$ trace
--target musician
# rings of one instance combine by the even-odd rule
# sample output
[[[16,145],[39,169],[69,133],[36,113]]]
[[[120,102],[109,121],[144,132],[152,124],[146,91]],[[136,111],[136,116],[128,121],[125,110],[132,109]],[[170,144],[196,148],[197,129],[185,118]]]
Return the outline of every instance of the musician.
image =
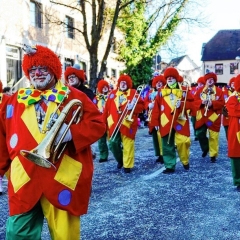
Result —
[[[196,121],[196,112],[197,110],[194,104],[193,103],[192,108],[190,113],[191,117],[191,120],[193,128],[195,139],[193,140],[198,141],[198,139],[196,135],[195,123]],[[200,76],[197,81],[197,85],[195,89],[193,91],[193,89],[189,92],[191,93],[193,98],[194,98],[194,96],[197,90],[199,90],[199,89],[204,87],[205,85],[205,81],[204,76]]]
[[[3,93],[3,87],[1,79],[0,81],[0,115],[2,114],[1,111],[2,107],[9,97],[9,96]],[[3,190],[2,185],[2,181],[3,175],[0,174],[0,195],[2,195]]]
[[[224,99],[223,94],[221,89],[215,86],[215,84],[217,81],[217,75],[212,72],[203,75],[206,83],[204,87],[199,89],[196,93],[194,99],[195,108],[197,109],[196,116],[196,121],[195,126],[196,132],[202,152],[202,157],[206,157],[209,151],[210,158],[212,163],[216,163],[216,157],[218,156],[219,142],[219,133],[221,125],[221,119],[222,109],[224,105]],[[209,139],[207,136],[207,129],[209,134]]]
[[[44,216],[46,218],[52,239],[80,239],[80,215],[86,214],[90,195],[93,171],[93,164],[90,145],[98,140],[105,132],[106,128],[101,115],[96,107],[85,94],[70,86],[63,85],[61,81],[62,67],[58,56],[52,51],[46,47],[38,45],[25,48],[26,53],[23,58],[22,65],[24,73],[31,83],[31,88],[22,88],[9,98],[2,108],[2,113],[0,117],[0,176],[10,169],[10,175],[8,183],[9,213],[6,230],[6,239],[17,240],[27,239],[32,240],[41,239],[41,234]],[[62,142],[68,144],[56,161],[43,159],[40,161],[29,156],[26,151],[30,151],[46,141],[45,136],[53,138],[51,146],[59,143],[60,137],[64,137]],[[59,135],[47,135],[51,117],[62,119],[62,110],[68,111],[66,122],[53,121],[53,127],[60,124]],[[73,118],[74,122],[68,127],[68,123],[77,109],[77,105],[67,110],[65,106],[72,100],[81,101],[80,121],[76,122],[76,118]],[[47,141],[44,151],[49,145]],[[68,134],[63,135],[65,129]],[[58,112],[54,111],[59,106]]]
[[[153,144],[155,153],[156,154],[154,155],[159,157],[155,160],[163,165],[162,146],[160,132],[159,133],[158,129],[151,125],[151,118],[152,112],[154,105],[155,99],[159,90],[166,84],[166,81],[163,75],[158,75],[154,77],[152,81],[152,87],[144,99],[144,103],[145,109],[148,113],[148,117],[147,122],[148,120],[149,134],[153,135],[152,136]]]
[[[92,100],[94,99],[95,95],[93,91],[89,88],[84,85],[84,84],[86,80],[85,72],[84,71],[80,69],[80,65],[75,63],[73,67],[67,67],[65,72],[64,73],[65,81],[71,86],[83,92]]]
[[[143,101],[135,89],[132,89],[132,80],[130,76],[124,74],[119,77],[117,87],[118,88],[110,93],[106,103],[103,115],[104,120],[107,124],[108,130],[108,135],[110,139],[109,143],[109,147],[118,163],[116,168],[120,169],[124,166],[124,172],[129,174],[134,166],[134,142],[136,134],[138,127],[138,114],[142,112],[144,108],[144,103]],[[126,120],[129,118],[131,119],[132,114],[132,120]]]
[[[97,89],[98,91],[95,98],[93,99],[93,103],[97,106],[101,114],[103,113],[108,96],[110,91],[110,87],[109,83],[105,80],[101,79],[98,83],[97,85]],[[107,138],[107,131],[98,141],[98,147],[100,155],[99,163],[105,162],[108,160],[109,150],[108,151]]]
[[[235,89],[234,87],[234,83],[235,77],[232,77],[229,81],[228,85],[226,86],[222,89],[225,102],[226,102],[229,96],[233,93]],[[229,122],[228,113],[225,105],[224,104],[222,115],[222,122],[221,122],[223,127],[224,127],[226,138],[227,140],[228,138],[228,130]]]
[[[228,129],[229,138],[228,139],[228,157],[230,158],[232,171],[233,183],[236,187],[237,191],[240,192],[240,151],[239,153],[240,145],[240,140],[239,136],[240,128],[239,121],[240,123],[240,75],[237,75],[234,80],[234,84],[235,90],[229,97],[226,102],[226,106],[228,113],[229,122]]]
[[[189,158],[190,136],[189,120],[188,117],[187,112],[190,108],[192,99],[191,95],[189,94],[188,87],[184,87],[179,81],[180,80],[178,70],[172,67],[168,67],[164,72],[164,76],[166,80],[166,85],[160,89],[159,93],[156,98],[153,109],[151,121],[151,125],[159,127],[162,141],[163,158],[165,167],[166,169],[162,172],[165,174],[170,174],[175,172],[176,160],[176,154],[175,143],[176,145],[178,154],[185,170],[189,170]]]

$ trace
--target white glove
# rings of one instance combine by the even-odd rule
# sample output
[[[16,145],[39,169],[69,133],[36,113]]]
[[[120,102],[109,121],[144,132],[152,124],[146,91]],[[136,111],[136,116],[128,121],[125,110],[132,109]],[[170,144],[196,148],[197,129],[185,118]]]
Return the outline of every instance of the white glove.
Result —
[[[206,105],[208,101],[209,100],[202,100],[202,104]]]
[[[208,105],[210,108],[212,106],[212,102],[213,101],[209,100]]]
[[[57,136],[55,141],[55,145],[57,145],[57,144],[60,140],[60,139],[68,125],[64,123],[63,124]],[[67,132],[67,133],[64,138],[62,142],[67,142],[71,140],[72,140],[72,136],[70,130],[70,128]]]
[[[130,103],[128,103],[127,108],[127,110],[132,110],[134,105],[132,102]]]
[[[181,105],[181,100],[177,100],[176,103],[176,108],[179,108]]]
[[[148,104],[148,106],[149,110],[153,109],[154,105],[155,104],[151,102],[151,103]]]
[[[159,126],[155,126],[155,128],[158,132],[159,129]]]

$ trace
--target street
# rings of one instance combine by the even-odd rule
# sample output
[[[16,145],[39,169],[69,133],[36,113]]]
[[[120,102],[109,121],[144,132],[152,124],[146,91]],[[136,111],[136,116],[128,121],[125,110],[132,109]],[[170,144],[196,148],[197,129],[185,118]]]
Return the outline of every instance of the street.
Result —
[[[109,162],[99,163],[97,158],[94,162],[95,167],[92,193],[89,206],[88,214],[81,217],[81,240],[156,240],[233,240],[240,239],[240,223],[239,219],[240,203],[240,194],[233,185],[230,165],[230,161],[227,156],[227,143],[224,131],[221,127],[219,154],[216,163],[211,163],[209,156],[202,158],[202,153],[198,141],[194,141],[194,136],[190,135],[192,140],[189,171],[184,170],[182,164],[178,161],[175,174],[163,175],[164,165],[155,162],[152,139],[148,132],[148,128],[140,128],[136,136],[135,149],[135,166],[130,174],[123,173],[123,169],[117,169],[117,163],[110,153]],[[1,214],[0,219],[0,240],[4,239],[5,233],[5,224],[8,212],[6,188],[7,180],[4,178],[4,192],[0,199]],[[45,222],[42,237],[43,240],[50,239],[47,227]]]

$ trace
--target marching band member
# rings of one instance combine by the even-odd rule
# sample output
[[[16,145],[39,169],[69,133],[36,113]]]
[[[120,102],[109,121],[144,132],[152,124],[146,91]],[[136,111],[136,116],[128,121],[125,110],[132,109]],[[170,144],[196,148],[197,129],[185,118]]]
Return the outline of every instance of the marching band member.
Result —
[[[240,124],[239,126],[240,118],[240,75],[237,75],[234,81],[235,92],[232,93],[229,97],[226,102],[226,107],[228,112],[229,124],[228,129],[228,133],[230,137],[228,139],[228,156],[231,160],[232,175],[233,179],[233,184],[237,187],[237,191],[240,192],[240,156],[239,152],[240,144]]]
[[[9,97],[7,94],[3,94],[3,88],[1,80],[0,81],[0,115],[2,114],[1,111],[2,105],[4,105],[4,104],[7,100]],[[2,185],[2,181],[3,175],[0,174],[0,195],[2,194],[3,190]]]
[[[61,81],[62,68],[61,63],[57,55],[46,47],[38,45],[33,48],[26,45],[26,53],[23,58],[22,66],[24,73],[31,83],[32,88],[22,88],[9,98],[2,108],[0,119],[0,173],[1,177],[9,168],[8,192],[9,202],[9,215],[6,228],[6,240],[40,240],[44,217],[47,219],[51,239],[80,239],[80,215],[86,214],[91,190],[93,170],[93,164],[90,145],[98,140],[105,132],[106,128],[101,115],[96,107],[85,94],[69,86],[65,86]],[[36,158],[42,154],[31,154],[32,150],[45,142],[45,152],[49,146],[49,141],[53,136],[52,143],[53,148],[63,137],[62,143],[67,147],[58,149],[63,150],[58,158],[52,160],[44,158]],[[79,107],[72,105],[73,101],[81,105],[79,119],[76,123],[76,117],[72,117]],[[63,119],[67,112],[66,121],[74,120],[69,127]],[[65,130],[66,134],[62,135]],[[52,123],[52,127],[48,126]]]
[[[204,87],[199,89],[196,93],[194,99],[195,108],[198,109],[196,113],[196,124],[195,122],[196,135],[199,141],[202,152],[202,157],[206,157],[209,151],[212,164],[216,162],[216,157],[218,156],[219,142],[219,133],[221,125],[221,117],[222,109],[224,105],[224,99],[223,94],[221,89],[215,86],[215,84],[217,81],[217,74],[211,72],[204,75],[204,77],[206,84]],[[207,129],[209,134],[209,139],[207,136]]]
[[[233,93],[235,89],[234,87],[234,83],[235,77],[232,77],[229,81],[228,85],[222,89],[223,93],[223,94],[225,102],[226,102],[229,96]],[[229,122],[228,113],[225,105],[224,104],[222,115],[222,124],[224,128],[226,136],[226,139],[228,139],[228,130]]]
[[[164,76],[166,80],[166,85],[160,89],[159,93],[156,98],[153,109],[151,121],[151,125],[155,126],[159,126],[162,143],[163,156],[164,164],[166,169],[162,172],[165,174],[175,173],[176,159],[176,155],[175,144],[176,142],[177,151],[181,161],[185,170],[189,170],[189,159],[190,135],[189,120],[187,114],[187,110],[189,110],[191,105],[192,98],[189,92],[187,87],[182,86],[179,82],[180,80],[178,71],[172,67],[168,67],[164,72]]]
[[[103,115],[108,127],[108,132],[110,139],[109,143],[109,147],[118,163],[117,166],[118,169],[124,167],[124,172],[129,174],[134,166],[134,143],[135,137],[138,127],[138,114],[142,112],[144,108],[144,103],[140,96],[135,89],[132,89],[132,80],[130,76],[126,75],[121,75],[118,80],[118,88],[110,93],[106,103]],[[132,115],[132,119],[126,120]]]
[[[148,114],[148,117],[147,122],[148,120],[149,134],[153,135],[152,136],[153,143],[155,154],[155,156],[159,156],[158,157],[156,161],[163,164],[162,147],[160,132],[155,128],[156,127],[151,125],[151,118],[152,112],[154,105],[155,99],[159,90],[166,84],[166,81],[163,75],[157,75],[159,76],[155,76],[152,81],[152,88],[148,93],[144,99],[144,104]]]
[[[96,96],[93,100],[93,102],[98,108],[101,114],[104,112],[105,105],[110,91],[110,87],[108,82],[102,79],[98,82],[97,87],[98,92]],[[98,145],[100,156],[99,162],[106,162],[108,159],[109,152],[107,142],[107,131],[98,141]]]

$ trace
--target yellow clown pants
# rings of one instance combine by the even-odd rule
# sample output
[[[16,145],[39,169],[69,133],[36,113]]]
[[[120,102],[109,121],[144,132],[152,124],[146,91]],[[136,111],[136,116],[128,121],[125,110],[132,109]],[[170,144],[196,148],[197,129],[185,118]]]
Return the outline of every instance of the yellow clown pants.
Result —
[[[66,211],[61,210],[56,208],[43,196],[40,201],[33,209],[26,213],[12,216],[9,217],[7,221],[6,234],[6,240],[41,240],[41,235],[43,223],[44,216],[46,217],[50,234],[52,240],[80,240],[80,217],[73,216]]]

